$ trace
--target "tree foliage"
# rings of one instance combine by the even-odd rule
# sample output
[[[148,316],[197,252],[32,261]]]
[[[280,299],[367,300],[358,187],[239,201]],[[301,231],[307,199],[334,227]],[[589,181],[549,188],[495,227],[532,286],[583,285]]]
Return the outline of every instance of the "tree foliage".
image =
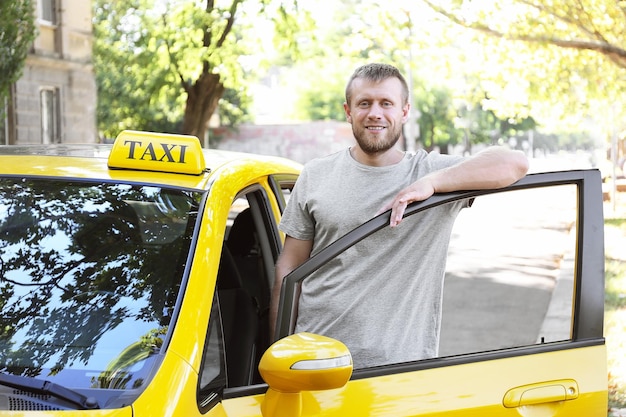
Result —
[[[181,115],[179,108],[184,105],[176,79],[170,72],[163,53],[164,47],[163,41],[154,36],[156,31],[155,22],[150,13],[154,6],[151,0],[139,0],[111,2],[97,0],[94,4],[94,65],[98,90],[98,100],[97,115],[99,132],[106,138],[115,137],[122,129],[133,129],[169,132],[176,132]]]
[[[387,62],[399,67],[406,77],[413,76],[412,106],[420,116],[407,122],[419,125],[419,143],[427,149],[438,148],[443,152],[448,152],[449,148],[462,143],[468,151],[473,143],[490,143],[517,133],[528,128],[527,124],[516,124],[524,118],[514,112],[501,116],[484,107],[485,93],[480,87],[475,76],[464,76],[463,89],[447,81],[453,77],[439,67],[447,62],[438,62],[436,58],[438,51],[442,50],[440,44],[454,43],[454,36],[444,37],[418,22],[413,22],[410,12],[400,7],[386,7],[375,1],[349,1],[333,5],[334,9],[324,14],[314,38],[317,42],[311,44],[305,61],[294,65],[291,91],[296,95],[295,118],[301,120],[345,120],[343,108],[345,82],[355,67],[366,62],[377,61]],[[447,61],[454,62],[454,58],[448,54]],[[367,20],[362,16],[378,16]]]
[[[310,34],[310,41],[300,46],[300,60],[294,63],[286,62],[292,77],[287,76],[285,82],[294,94],[296,102],[292,112],[286,117],[298,120],[346,120],[342,105],[345,98],[345,85],[351,73],[358,66],[368,62],[383,62],[398,65],[405,71],[406,55],[406,38],[402,37],[402,26],[398,24],[404,17],[402,10],[381,6],[377,0],[347,0],[340,2],[327,1],[323,3],[302,3],[301,8],[311,7],[312,18],[317,22],[314,29]]]
[[[248,102],[246,87],[247,70],[244,58],[259,49],[259,44],[266,41],[265,35],[272,36],[272,32],[252,32],[256,28],[264,28],[263,22],[274,22],[280,47],[293,50],[302,19],[296,11],[292,0],[255,0],[205,1],[172,0],[161,2],[150,0],[123,0],[115,2],[96,0],[94,8],[95,56],[99,97],[99,128],[108,138],[125,128],[172,131],[204,137],[209,119],[230,88],[228,105],[221,106],[229,120],[236,120],[246,114],[243,108]]]
[[[577,129],[581,129],[581,121],[593,118],[598,126],[609,126],[624,114],[622,103],[626,85],[624,74],[626,67],[626,2],[610,0],[567,0],[559,1],[525,0],[468,1],[462,0],[422,0],[431,8],[460,27],[472,29],[473,33],[466,31],[463,35],[481,46],[471,51],[477,53],[472,62],[476,72],[481,71],[481,82],[488,95],[486,106],[501,115],[512,110],[522,116],[532,115],[544,121],[554,116],[564,122],[571,121]]]
[[[415,106],[420,113],[418,121],[420,136],[420,140],[426,149],[431,149],[437,146],[441,148],[443,153],[448,153],[448,147],[459,143],[461,139],[460,130],[455,127],[454,120],[456,116],[451,94],[444,87],[435,87],[429,88],[422,85],[415,98]]]
[[[0,103],[2,103],[4,99],[9,93],[11,85],[19,79],[22,73],[24,62],[31,47],[36,34],[36,28],[34,22],[34,9],[35,5],[32,0],[3,0],[0,4],[0,20],[2,27],[0,31]]]
[[[489,35],[510,40],[530,42],[578,50],[590,50],[601,54],[618,66],[626,69],[626,5],[623,1],[573,0],[560,1],[526,0],[511,0],[488,2],[455,0],[437,3],[429,0],[422,0],[429,6],[457,24],[480,31]]]

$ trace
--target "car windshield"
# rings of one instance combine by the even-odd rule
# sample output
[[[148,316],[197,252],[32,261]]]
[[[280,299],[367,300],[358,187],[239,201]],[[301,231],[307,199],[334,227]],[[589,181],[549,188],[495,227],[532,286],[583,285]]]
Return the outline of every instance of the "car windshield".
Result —
[[[129,389],[142,387],[147,380],[168,331],[187,261],[201,194],[189,191],[141,185],[28,178],[1,178],[0,187],[0,372],[40,378],[73,388]]]

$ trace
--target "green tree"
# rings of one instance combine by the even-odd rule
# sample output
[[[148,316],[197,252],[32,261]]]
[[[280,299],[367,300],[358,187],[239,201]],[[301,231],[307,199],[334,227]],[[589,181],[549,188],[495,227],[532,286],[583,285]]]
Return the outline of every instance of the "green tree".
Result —
[[[354,69],[356,65],[353,59],[339,56],[320,55],[296,64],[286,72],[286,90],[293,91],[295,102],[291,113],[286,116],[290,119],[301,120],[329,120],[346,121],[343,105],[345,98],[345,85],[348,76]],[[333,65],[324,65],[324,62],[333,62]]]
[[[154,6],[151,0],[138,0],[111,2],[97,0],[94,4],[94,64],[98,94],[97,116],[99,132],[106,138],[115,137],[122,129],[134,129],[177,133],[181,117],[181,110],[184,105],[177,79],[169,70],[163,56],[164,42],[154,37],[156,16],[152,11]]]
[[[496,99],[486,105],[499,114],[517,114],[536,117],[558,116],[562,121],[570,120],[580,130],[580,120],[592,114],[600,126],[610,126],[612,121],[624,115],[623,98],[626,86],[626,2],[611,0],[566,0],[555,2],[539,0],[496,0],[487,2],[458,0],[422,0],[433,10],[460,27],[472,29],[459,36],[466,39],[465,44],[480,44],[480,51],[471,49],[475,55],[473,71],[481,74],[483,89]]]
[[[521,118],[517,116],[501,118],[494,111],[484,108],[481,99],[471,103],[455,98],[453,92],[449,88],[442,86],[427,87],[426,83],[420,82],[414,91],[414,105],[419,113],[418,123],[420,133],[419,139],[424,147],[429,150],[438,147],[442,153],[449,153],[451,146],[462,144],[465,152],[470,153],[472,145],[483,143],[494,144],[514,138],[524,132],[536,128],[536,122],[530,117]]]
[[[367,62],[384,62],[399,65],[403,71],[406,61],[406,36],[402,22],[406,20],[404,11],[394,8],[388,10],[376,0],[348,0],[340,2],[330,2],[322,8],[315,4],[303,4],[312,8],[311,12],[317,23],[315,30],[310,35],[310,41],[301,47],[300,62],[286,64],[290,67],[286,72],[291,75],[286,82],[296,98],[293,112],[288,117],[299,120],[345,120],[343,105],[345,98],[345,86],[349,76],[356,67]]]
[[[342,104],[344,100],[338,89],[333,90],[321,85],[319,92],[312,89],[304,91],[299,95],[297,104],[298,116],[301,119],[316,120],[340,120],[345,119],[345,113]]]
[[[236,105],[246,105],[245,79],[249,77],[244,64],[245,57],[259,48],[259,43],[266,41],[265,22],[273,22],[279,48],[295,50],[300,22],[305,21],[305,16],[299,15],[293,0],[231,0],[224,8],[212,0],[198,1],[182,1],[126,0],[115,2],[96,0],[94,11],[94,24],[96,36],[95,59],[99,92],[99,126],[106,136],[112,136],[127,127],[172,131],[204,137],[208,126],[208,121],[228,89],[232,89],[228,106],[224,106],[230,119],[236,119],[245,112]]]
[[[418,90],[415,96],[414,105],[420,114],[418,121],[420,136],[420,140],[425,148],[430,150],[437,146],[439,147],[442,153],[449,153],[449,146],[454,145],[459,143],[462,137],[462,132],[455,125],[456,112],[452,100],[452,96],[448,90],[443,87],[434,87],[430,88],[422,85]]]
[[[472,105],[462,106],[457,110],[459,125],[464,131],[466,143],[466,151],[470,151],[471,144],[487,143],[495,144],[499,141],[507,141],[508,138],[516,137],[524,132],[535,129],[537,125],[535,121],[532,117],[527,117],[520,119],[519,117],[499,118],[494,111],[483,108],[479,102]]]
[[[420,144],[429,149],[436,146],[448,153],[449,147],[463,143],[469,152],[472,144],[494,142],[514,137],[535,126],[526,101],[494,111],[494,100],[488,98],[480,76],[471,71],[474,67],[463,62],[472,58],[473,51],[465,51],[460,29],[447,30],[440,24],[430,25],[429,16],[417,15],[415,5],[398,2],[396,6],[368,0],[335,3],[321,15],[318,30],[313,34],[311,42],[303,55],[305,60],[292,65],[285,73],[293,75],[287,80],[296,98],[294,118],[300,120],[345,119],[342,106],[346,78],[356,66],[371,61],[389,62],[399,67],[406,76],[414,78],[412,106],[420,116],[409,121],[420,126]]]
[[[3,0],[0,4],[0,23],[1,27],[0,34],[0,103],[3,103],[10,91],[11,85],[21,77],[24,63],[28,53],[36,34],[36,28],[34,22],[34,5],[32,0]],[[2,112],[4,106],[0,106],[0,113]]]
[[[621,68],[626,68],[626,5],[623,1],[605,0],[568,0],[556,2],[548,2],[540,0],[509,0],[489,2],[478,5],[474,2],[462,0],[449,0],[436,4],[429,0],[422,0],[429,6],[455,23],[465,27],[474,29],[495,37],[512,40],[529,42],[577,50],[587,50],[599,53]]]

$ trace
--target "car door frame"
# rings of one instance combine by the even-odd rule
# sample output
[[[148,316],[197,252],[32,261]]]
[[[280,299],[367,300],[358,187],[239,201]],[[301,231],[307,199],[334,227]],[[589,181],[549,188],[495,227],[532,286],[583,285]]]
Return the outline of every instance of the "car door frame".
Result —
[[[425,201],[413,203],[407,207],[404,218],[436,206],[463,199],[471,199],[478,196],[532,188],[572,184],[577,186],[577,210],[576,247],[574,274],[574,284],[575,292],[571,336],[566,342],[540,344],[520,349],[509,349],[481,354],[463,355],[457,357],[383,366],[355,371],[352,380],[430,368],[525,355],[589,346],[604,345],[603,328],[604,306],[604,262],[603,203],[600,171],[593,169],[530,174],[510,186],[494,190],[484,190],[462,191],[435,195]],[[388,225],[390,211],[377,216],[348,233],[319,252],[284,278],[280,297],[275,340],[294,333],[297,311],[299,283],[311,273],[353,245]]]

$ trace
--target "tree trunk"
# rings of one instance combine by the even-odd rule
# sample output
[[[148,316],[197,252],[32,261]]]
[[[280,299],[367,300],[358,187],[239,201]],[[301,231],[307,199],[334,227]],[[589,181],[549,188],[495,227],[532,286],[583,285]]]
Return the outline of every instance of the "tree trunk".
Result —
[[[203,144],[208,127],[208,123],[211,116],[217,108],[219,100],[222,96],[224,92],[224,87],[220,80],[219,74],[215,74],[207,71],[202,73],[198,79],[191,85],[183,85],[187,94],[187,98],[182,128],[182,133],[184,134],[197,136]]]

